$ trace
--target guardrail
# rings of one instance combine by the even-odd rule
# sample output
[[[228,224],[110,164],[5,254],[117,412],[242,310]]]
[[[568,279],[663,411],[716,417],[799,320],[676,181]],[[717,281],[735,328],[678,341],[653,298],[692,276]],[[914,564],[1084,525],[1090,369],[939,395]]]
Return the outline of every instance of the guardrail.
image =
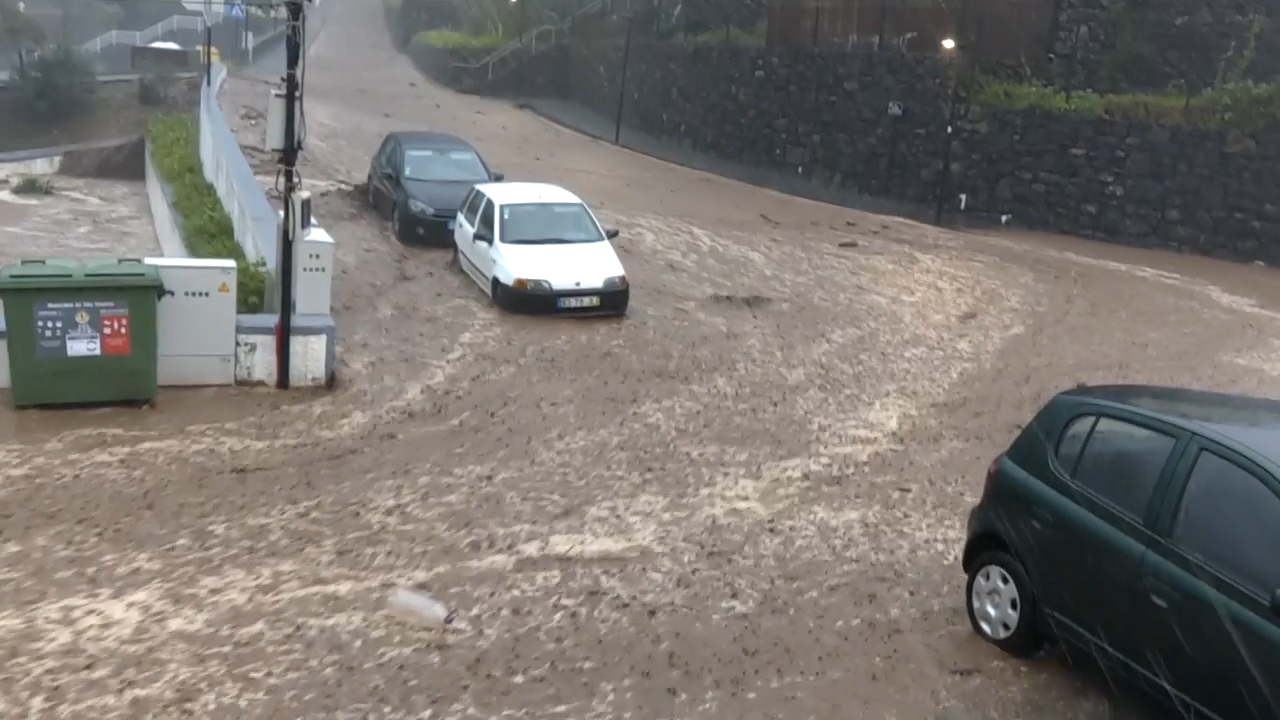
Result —
[[[166,34],[183,30],[204,31],[206,26],[203,16],[193,16],[177,15],[140,31],[129,31],[113,30],[79,46],[82,52],[100,53],[104,49],[118,45],[129,45],[133,46],[144,45],[156,40]]]
[[[474,70],[484,67],[487,79],[494,79],[494,69],[496,64],[515,53],[526,50],[530,55],[538,53],[538,41],[540,36],[549,35],[549,39],[544,38],[543,48],[554,46],[559,33],[569,31],[577,17],[600,10],[604,5],[604,0],[595,0],[582,7],[558,24],[548,24],[536,27],[525,32],[520,39],[514,41],[473,63],[454,62],[452,66],[469,70]]]

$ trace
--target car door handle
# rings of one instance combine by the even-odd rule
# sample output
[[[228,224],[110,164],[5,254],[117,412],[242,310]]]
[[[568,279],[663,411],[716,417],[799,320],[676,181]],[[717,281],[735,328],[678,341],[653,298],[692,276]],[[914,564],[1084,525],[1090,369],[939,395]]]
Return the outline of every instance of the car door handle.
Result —
[[[1029,512],[1033,525],[1038,529],[1044,526],[1053,525],[1052,515],[1046,510],[1040,507],[1032,506]]]
[[[1161,609],[1168,609],[1171,602],[1177,599],[1177,594],[1165,584],[1157,580],[1150,578],[1146,578],[1145,583],[1149,593],[1149,597],[1154,605]]]

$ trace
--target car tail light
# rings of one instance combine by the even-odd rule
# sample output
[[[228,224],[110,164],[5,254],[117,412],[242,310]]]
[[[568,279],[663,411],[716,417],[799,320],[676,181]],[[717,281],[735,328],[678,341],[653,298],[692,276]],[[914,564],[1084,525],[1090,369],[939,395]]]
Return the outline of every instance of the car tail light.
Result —
[[[988,468],[985,479],[983,491],[984,495],[989,491],[999,467],[1000,462],[1004,455],[1002,452],[993,459]]]

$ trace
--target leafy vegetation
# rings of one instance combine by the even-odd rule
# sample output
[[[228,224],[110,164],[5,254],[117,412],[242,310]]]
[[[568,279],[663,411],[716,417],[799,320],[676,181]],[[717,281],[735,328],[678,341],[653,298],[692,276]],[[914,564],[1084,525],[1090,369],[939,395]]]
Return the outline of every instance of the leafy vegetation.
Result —
[[[685,41],[693,44],[724,45],[764,46],[766,37],[766,28],[764,22],[760,22],[749,31],[733,26],[727,28],[715,29],[688,36]]]
[[[432,47],[449,50],[487,50],[496,49],[506,44],[509,40],[498,34],[485,34],[477,35],[461,32],[454,30],[438,29],[419,32],[413,38],[413,45],[421,47]]]
[[[16,195],[50,195],[54,193],[54,189],[51,180],[47,178],[43,179],[33,176],[23,176],[17,180],[14,184],[11,192]]]
[[[1280,129],[1280,85],[1261,84],[1244,81],[1229,83],[1192,95],[1176,93],[1132,93],[1100,94],[1093,92],[1066,93],[1058,89],[1038,84],[1018,83],[986,79],[978,81],[970,99],[979,106],[1009,110],[1032,110],[1049,113],[1098,117],[1163,125],[1181,125],[1233,131],[1251,135],[1269,129]]]
[[[18,91],[22,109],[29,118],[36,121],[61,121],[83,115],[91,111],[95,103],[98,85],[94,68],[72,48],[59,47],[41,54],[34,60],[25,64],[18,77]]]
[[[199,136],[195,119],[188,116],[169,116],[152,120],[148,127],[147,136],[153,160],[160,175],[172,187],[173,207],[180,219],[183,238],[189,252],[197,258],[231,258],[237,263],[237,310],[242,313],[261,312],[264,306],[267,277],[264,262],[249,263],[234,236],[234,228],[213,187],[203,176],[199,155]]]

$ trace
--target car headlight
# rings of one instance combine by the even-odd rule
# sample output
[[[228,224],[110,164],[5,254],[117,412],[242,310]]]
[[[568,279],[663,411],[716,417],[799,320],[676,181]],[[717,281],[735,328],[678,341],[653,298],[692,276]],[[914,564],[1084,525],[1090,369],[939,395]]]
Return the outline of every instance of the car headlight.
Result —
[[[552,292],[552,286],[548,281],[536,279],[516,278],[512,284],[513,289],[524,291],[539,292]]]
[[[606,278],[603,284],[603,289],[608,290],[616,290],[623,289],[628,287],[628,281],[626,275],[620,275]]]
[[[432,208],[421,202],[413,199],[408,200],[408,206],[411,212],[426,215],[431,215],[434,211]]]

